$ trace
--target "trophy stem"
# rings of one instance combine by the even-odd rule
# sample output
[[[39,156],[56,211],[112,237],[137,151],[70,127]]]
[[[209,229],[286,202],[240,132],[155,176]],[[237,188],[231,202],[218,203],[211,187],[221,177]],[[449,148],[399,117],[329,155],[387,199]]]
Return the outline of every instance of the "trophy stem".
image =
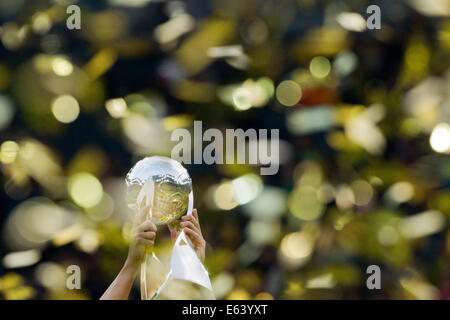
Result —
[[[147,288],[146,269],[146,263],[148,255],[146,252],[145,258],[141,265],[140,276],[140,286],[141,296],[141,300],[147,300]]]

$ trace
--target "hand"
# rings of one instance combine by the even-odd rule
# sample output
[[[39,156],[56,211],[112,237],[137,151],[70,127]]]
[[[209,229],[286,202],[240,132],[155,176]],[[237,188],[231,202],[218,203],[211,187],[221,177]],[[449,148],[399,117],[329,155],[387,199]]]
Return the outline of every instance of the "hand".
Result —
[[[204,240],[199,222],[198,214],[196,209],[192,210],[192,215],[186,215],[181,218],[180,227],[184,230],[186,234],[193,244],[194,250],[201,261],[204,261],[205,255],[206,241]],[[174,225],[169,225],[169,229],[171,233],[171,237],[174,241],[177,238],[178,234],[175,229]]]
[[[157,228],[153,222],[147,219],[147,214],[150,209],[150,204],[140,209],[136,214],[134,219],[133,226],[131,233],[131,242],[127,259],[127,264],[136,267],[140,265],[144,259],[146,251],[153,247],[156,235]],[[143,202],[141,203],[145,203],[145,197]]]

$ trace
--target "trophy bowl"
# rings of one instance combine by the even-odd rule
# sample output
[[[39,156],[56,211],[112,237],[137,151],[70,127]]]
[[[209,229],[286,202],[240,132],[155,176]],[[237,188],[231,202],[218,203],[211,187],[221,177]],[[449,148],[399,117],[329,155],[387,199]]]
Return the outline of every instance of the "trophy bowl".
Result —
[[[152,156],[143,159],[136,163],[130,170],[125,179],[127,188],[127,204],[129,208],[135,210],[138,205],[138,198],[144,186],[151,179],[154,184],[154,190],[153,195],[149,194],[144,195],[151,200],[151,219],[157,226],[169,224],[178,219],[187,212],[189,201],[189,195],[192,190],[192,181],[186,169],[177,161],[166,157]]]

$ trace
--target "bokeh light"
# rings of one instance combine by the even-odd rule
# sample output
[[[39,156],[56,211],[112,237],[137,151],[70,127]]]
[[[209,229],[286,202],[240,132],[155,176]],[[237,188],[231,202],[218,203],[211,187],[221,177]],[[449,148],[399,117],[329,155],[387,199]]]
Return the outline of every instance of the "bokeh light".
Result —
[[[322,79],[328,76],[331,70],[331,65],[329,60],[325,57],[319,56],[320,57],[316,57],[311,60],[309,68],[311,73],[315,78]]]
[[[74,68],[70,61],[62,57],[55,57],[52,62],[52,68],[55,73],[59,76],[63,76],[64,77],[68,76],[72,73]]]
[[[75,98],[66,94],[55,99],[52,104],[52,112],[55,118],[59,121],[63,123],[70,123],[76,120],[80,112],[79,104]]]
[[[276,89],[276,96],[278,100],[282,105],[287,106],[292,106],[298,103],[300,100],[302,96],[302,90],[300,86],[295,82],[291,80],[285,80],[278,85]]]
[[[301,266],[307,262],[313,252],[314,240],[313,236],[309,232],[303,231],[287,234],[282,240],[280,246],[281,257],[283,262],[289,267],[294,268]]]
[[[6,141],[1,144],[0,149],[0,161],[5,164],[10,164],[14,162],[18,154],[19,150],[19,145],[14,141]]]
[[[442,123],[440,124],[439,124],[434,128],[430,137],[430,144],[433,149],[437,152],[442,153],[450,153],[450,125],[446,123]]]
[[[96,206],[101,200],[103,196],[103,188],[101,183],[96,177],[91,174],[87,173],[79,173],[70,177],[68,183],[68,190],[70,195],[76,204],[84,208],[90,208]]]

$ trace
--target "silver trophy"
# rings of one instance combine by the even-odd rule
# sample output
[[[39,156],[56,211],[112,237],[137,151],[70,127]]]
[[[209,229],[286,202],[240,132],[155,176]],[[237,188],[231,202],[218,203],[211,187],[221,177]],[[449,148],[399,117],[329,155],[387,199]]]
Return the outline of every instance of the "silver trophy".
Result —
[[[189,195],[192,190],[192,181],[186,169],[177,161],[166,157],[152,156],[139,161],[129,172],[126,177],[127,193],[127,203],[130,208],[134,209],[137,204],[137,200],[143,186],[147,183],[150,178],[154,183],[154,195],[145,195],[152,198],[152,202],[151,214],[152,220],[157,226],[168,224],[178,219],[187,212],[189,200]]]
[[[177,161],[169,158],[157,156],[145,158],[136,163],[126,176],[127,196],[127,204],[135,213],[140,204],[138,200],[144,196],[151,203],[151,207],[148,217],[158,226],[172,224],[183,215],[187,212],[189,204],[189,194],[192,199],[192,181],[186,169]],[[141,298],[147,300],[151,298],[154,290],[150,288],[148,279],[151,273],[148,270],[154,265],[160,262],[152,252],[148,252],[141,267]],[[148,183],[152,184],[152,189],[147,189]]]

